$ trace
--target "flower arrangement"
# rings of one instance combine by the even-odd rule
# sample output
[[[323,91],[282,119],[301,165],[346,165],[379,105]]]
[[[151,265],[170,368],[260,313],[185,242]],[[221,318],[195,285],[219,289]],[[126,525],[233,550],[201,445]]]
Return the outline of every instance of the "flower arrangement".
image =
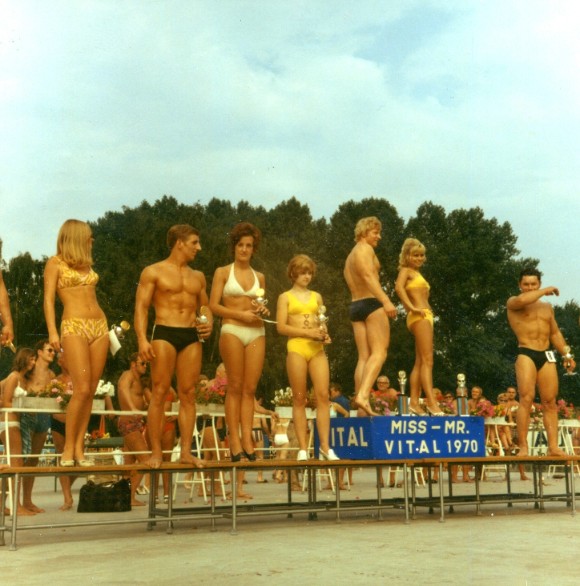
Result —
[[[86,433],[85,436],[85,441],[88,442],[93,442],[99,439],[105,439],[110,437],[110,433],[104,433],[102,430],[98,429],[94,429],[90,433]]]
[[[571,403],[568,404],[564,399],[559,399],[556,404],[557,408],[558,419],[562,419],[567,420],[576,418],[576,410],[573,404]]]
[[[198,384],[195,391],[196,403],[204,405],[211,404],[225,404],[225,399],[227,388],[227,383],[216,378],[211,385]]]
[[[537,403],[533,403],[531,407],[530,414],[530,420],[531,424],[535,425],[539,425],[543,423],[543,409],[542,405]]]
[[[286,389],[282,388],[274,392],[274,397],[272,401],[276,407],[289,407],[293,406],[293,396],[291,387],[286,387]]]
[[[372,410],[380,415],[387,416],[392,415],[391,409],[391,405],[385,396],[375,393],[371,393],[370,397],[369,397]]]
[[[498,403],[498,404],[494,406],[494,417],[504,417],[507,415],[507,411],[506,404],[504,403]]]
[[[495,412],[494,405],[488,400],[482,399],[484,400],[479,401],[475,407],[475,408],[470,411],[470,415],[477,416],[481,416],[485,418],[490,418],[495,416]]]
[[[29,391],[27,395],[31,397],[48,398],[52,398],[56,400],[62,410],[65,410],[72,397],[72,386],[70,383],[66,384],[55,378],[50,381],[44,388],[39,391]]]
[[[453,399],[449,400],[444,399],[439,401],[439,405],[442,411],[447,415],[454,415],[456,414],[454,406],[454,402]]]

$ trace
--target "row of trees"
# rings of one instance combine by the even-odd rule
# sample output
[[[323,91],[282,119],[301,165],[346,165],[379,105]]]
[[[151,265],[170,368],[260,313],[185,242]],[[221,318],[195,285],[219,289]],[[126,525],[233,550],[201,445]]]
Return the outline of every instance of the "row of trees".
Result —
[[[397,304],[394,288],[399,250],[405,237],[414,236],[426,244],[428,260],[423,272],[431,285],[431,301],[436,316],[434,382],[442,390],[454,389],[457,372],[466,373],[469,384],[480,384],[491,398],[514,382],[515,339],[506,322],[505,301],[517,291],[517,276],[523,265],[537,265],[537,259],[518,258],[517,240],[510,225],[485,216],[480,208],[447,211],[442,207],[427,201],[407,223],[388,200],[373,198],[343,203],[329,219],[313,219],[308,206],[292,198],[269,210],[243,201],[237,204],[213,198],[206,206],[196,202],[188,206],[167,195],[158,201],[107,213],[93,225],[95,267],[101,278],[97,294],[111,324],[122,319],[132,320],[136,287],[142,268],[168,255],[165,240],[167,229],[175,223],[188,223],[200,229],[202,249],[194,265],[207,276],[209,288],[216,268],[231,261],[227,245],[228,231],[239,221],[251,221],[263,231],[263,242],[252,264],[266,275],[267,295],[273,308],[279,294],[289,287],[285,268],[292,255],[305,252],[317,262],[319,272],[312,286],[322,294],[330,317],[329,328],[334,342],[327,348],[333,379],[341,382],[347,393],[351,394],[356,351],[348,316],[349,293],[342,276],[344,261],[353,244],[353,230],[358,218],[375,215],[383,222],[383,237],[376,252],[382,264],[381,279],[391,299]],[[27,253],[11,259],[4,269],[14,317],[18,345],[32,345],[47,334],[42,311],[42,277],[46,257],[36,261]],[[273,325],[268,325],[267,359],[258,392],[270,399],[276,389],[287,385],[285,369],[285,339],[278,336]],[[399,318],[391,323],[391,344],[385,370],[394,384],[398,370],[411,371],[414,359],[413,338],[406,329],[402,306]],[[572,346],[579,347],[578,306],[574,301],[556,309],[557,318]],[[127,356],[136,349],[136,338],[130,333],[121,352],[107,364],[106,377],[114,382],[127,365]],[[204,347],[204,371],[210,376],[219,362],[218,323],[213,336]],[[579,377],[563,377],[562,393],[569,401],[580,395]],[[2,375],[9,370],[10,355],[4,350],[0,362]]]

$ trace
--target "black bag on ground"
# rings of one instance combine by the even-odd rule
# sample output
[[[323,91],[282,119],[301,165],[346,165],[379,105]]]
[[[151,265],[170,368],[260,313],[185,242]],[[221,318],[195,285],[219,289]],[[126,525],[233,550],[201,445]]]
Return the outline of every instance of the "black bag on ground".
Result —
[[[80,489],[77,512],[81,513],[86,512],[122,512],[131,510],[131,496],[130,481],[127,479],[122,479],[116,482],[111,482],[99,484],[89,481]]]

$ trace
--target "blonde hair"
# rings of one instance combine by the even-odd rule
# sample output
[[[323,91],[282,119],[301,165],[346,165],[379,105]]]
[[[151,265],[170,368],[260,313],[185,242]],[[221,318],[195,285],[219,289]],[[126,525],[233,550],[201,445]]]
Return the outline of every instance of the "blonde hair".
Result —
[[[360,219],[355,226],[354,235],[355,242],[357,242],[361,239],[365,237],[371,230],[375,229],[382,230],[382,225],[379,219],[375,216],[371,216]]]
[[[85,222],[74,219],[68,219],[60,228],[57,239],[57,255],[68,265],[72,268],[76,268],[89,267],[93,265],[93,260],[91,252],[92,248],[91,245],[92,231],[89,225]]]
[[[409,266],[409,259],[411,255],[414,250],[419,250],[425,252],[426,248],[418,239],[412,238],[408,238],[404,241],[399,258],[399,269]]]
[[[314,277],[316,270],[316,264],[311,258],[306,255],[302,254],[298,254],[291,259],[287,267],[287,275],[293,283],[299,275],[309,271],[311,272]]]

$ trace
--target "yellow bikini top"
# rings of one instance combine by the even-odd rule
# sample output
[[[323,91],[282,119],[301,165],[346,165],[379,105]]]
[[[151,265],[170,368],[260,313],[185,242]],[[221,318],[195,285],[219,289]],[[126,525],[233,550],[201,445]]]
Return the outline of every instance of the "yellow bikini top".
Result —
[[[59,273],[57,283],[57,288],[59,289],[70,288],[80,286],[95,286],[99,280],[98,274],[91,268],[88,273],[81,273],[71,267],[61,259],[57,257],[59,261]]]
[[[288,315],[301,315],[310,314],[315,315],[318,311],[318,304],[315,293],[311,291],[310,298],[306,303],[301,301],[292,293],[288,290]]]
[[[430,285],[426,280],[421,274],[417,272],[415,276],[405,285],[405,290],[409,289],[422,288],[430,289]]]

